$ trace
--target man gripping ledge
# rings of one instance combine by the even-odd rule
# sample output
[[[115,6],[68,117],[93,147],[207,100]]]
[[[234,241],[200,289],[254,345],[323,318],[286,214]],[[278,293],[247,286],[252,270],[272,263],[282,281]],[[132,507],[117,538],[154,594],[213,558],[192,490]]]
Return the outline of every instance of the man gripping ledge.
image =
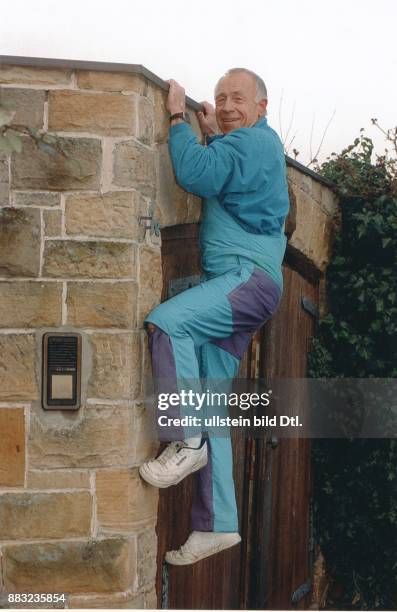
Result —
[[[263,80],[249,69],[236,68],[228,71],[218,82],[215,89],[215,109],[207,102],[202,103],[206,113],[197,113],[200,126],[207,139],[206,146],[201,145],[189,124],[186,114],[184,89],[171,79],[167,106],[170,116],[169,150],[177,182],[185,190],[203,198],[203,210],[200,233],[203,278],[200,284],[169,299],[152,310],[145,320],[155,382],[165,380],[176,391],[180,390],[183,381],[220,380],[231,382],[238,372],[240,361],[254,332],[272,317],[279,305],[283,290],[282,263],[286,246],[284,227],[289,205],[285,160],[282,142],[266,120],[267,94]],[[231,437],[208,434],[205,439],[199,432],[181,428],[168,437],[172,441],[160,455],[140,466],[140,476],[155,487],[167,487],[176,484],[191,472],[196,472],[197,492],[191,511],[192,533],[180,549],[166,553],[167,563],[182,565],[190,564],[237,544],[240,540],[233,474]]]

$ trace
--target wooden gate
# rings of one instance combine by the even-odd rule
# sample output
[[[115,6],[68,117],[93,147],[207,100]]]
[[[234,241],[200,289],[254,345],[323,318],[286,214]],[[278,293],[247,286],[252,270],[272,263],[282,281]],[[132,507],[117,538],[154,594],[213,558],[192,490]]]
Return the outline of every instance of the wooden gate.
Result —
[[[190,609],[244,609],[251,608],[290,609],[307,608],[310,595],[304,595],[309,588],[310,568],[310,449],[308,440],[291,439],[273,440],[244,439],[242,432],[233,432],[234,474],[242,544],[190,566],[169,566],[163,562],[166,550],[177,548],[186,541],[189,534],[190,507],[193,494],[193,477],[188,477],[177,486],[160,491],[157,532],[158,536],[158,559],[157,588],[159,608]],[[318,284],[305,279],[291,267],[287,256],[284,268],[284,293],[277,315],[255,335],[241,364],[239,376],[243,378],[304,377],[306,372],[306,357],[315,324],[313,313],[318,303]],[[162,229],[163,300],[195,283],[200,272],[197,224],[188,224]],[[302,308],[308,301],[312,306],[309,310]]]

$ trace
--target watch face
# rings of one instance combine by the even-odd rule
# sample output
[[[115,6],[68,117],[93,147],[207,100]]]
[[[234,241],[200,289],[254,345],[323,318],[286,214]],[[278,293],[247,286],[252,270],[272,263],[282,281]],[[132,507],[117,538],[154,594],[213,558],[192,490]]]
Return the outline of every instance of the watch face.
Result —
[[[191,123],[190,116],[188,112],[186,112],[185,111],[184,116],[185,121],[189,123],[189,124]]]

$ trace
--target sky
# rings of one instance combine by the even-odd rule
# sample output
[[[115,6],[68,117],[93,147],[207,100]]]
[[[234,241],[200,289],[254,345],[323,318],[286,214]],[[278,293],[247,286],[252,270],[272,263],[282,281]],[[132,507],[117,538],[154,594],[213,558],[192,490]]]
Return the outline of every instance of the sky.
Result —
[[[238,66],[255,70],[264,80],[268,90],[268,122],[281,136],[289,155],[293,156],[293,147],[299,151],[298,161],[308,165],[322,143],[317,157],[321,162],[334,151],[339,152],[359,136],[361,127],[373,139],[378,152],[383,153],[385,144],[382,134],[370,121],[375,117],[385,129],[397,126],[397,46],[395,42],[395,26],[397,22],[397,0],[215,0],[206,3],[189,0],[70,0],[62,3],[58,0],[0,0],[0,54],[141,64],[165,80],[173,78],[183,85],[187,94],[198,102],[206,100],[212,103],[214,85],[227,69]]]

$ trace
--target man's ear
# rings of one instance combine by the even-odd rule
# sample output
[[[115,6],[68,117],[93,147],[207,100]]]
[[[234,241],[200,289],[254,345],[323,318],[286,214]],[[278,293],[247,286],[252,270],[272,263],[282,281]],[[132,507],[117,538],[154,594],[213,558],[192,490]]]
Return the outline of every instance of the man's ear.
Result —
[[[263,99],[258,102],[258,107],[259,117],[261,117],[265,115],[267,106],[267,99]]]

